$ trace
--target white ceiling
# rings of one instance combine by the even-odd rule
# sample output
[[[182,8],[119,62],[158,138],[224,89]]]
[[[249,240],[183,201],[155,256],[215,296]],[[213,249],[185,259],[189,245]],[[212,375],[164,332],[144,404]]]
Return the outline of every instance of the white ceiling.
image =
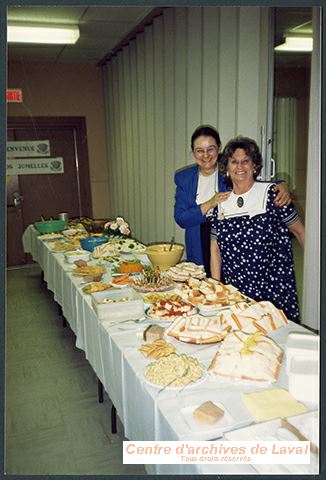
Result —
[[[162,11],[164,7],[158,8],[147,6],[45,6],[39,7],[31,6],[8,6],[8,21],[50,23],[80,25],[80,37],[75,45],[36,45],[8,44],[8,61],[67,63],[83,63],[98,64],[114,50],[130,33],[134,33],[137,26],[143,25]],[[292,28],[310,21],[312,16],[311,7],[276,7],[275,38],[277,44],[281,41],[285,32]],[[304,65],[310,61],[310,54],[282,55],[278,54],[276,59],[276,63],[283,64]]]
[[[156,10],[152,7],[144,6],[95,6],[43,6],[39,7],[29,6],[8,6],[8,22],[32,22],[80,25],[80,37],[75,45],[44,45],[8,44],[8,60],[13,61],[49,62],[54,63],[86,63],[97,64],[113,50],[123,39]]]

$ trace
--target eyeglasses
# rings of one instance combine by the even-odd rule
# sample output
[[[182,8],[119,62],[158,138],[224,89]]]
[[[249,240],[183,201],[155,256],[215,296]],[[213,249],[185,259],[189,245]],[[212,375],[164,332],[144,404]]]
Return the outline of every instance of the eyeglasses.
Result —
[[[194,153],[197,155],[202,156],[206,153],[205,152],[209,155],[214,155],[217,151],[217,146],[216,146],[213,145],[206,148],[196,148],[194,149]]]

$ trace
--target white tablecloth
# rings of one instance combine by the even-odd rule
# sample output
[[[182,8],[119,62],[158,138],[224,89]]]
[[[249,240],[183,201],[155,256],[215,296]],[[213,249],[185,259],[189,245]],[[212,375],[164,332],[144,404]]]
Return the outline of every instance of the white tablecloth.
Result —
[[[241,393],[267,388],[256,383],[223,381],[209,376],[201,383],[177,390],[168,388],[164,390],[148,385],[144,379],[144,369],[148,362],[137,349],[142,343],[142,333],[147,323],[125,323],[115,325],[99,320],[92,307],[90,295],[84,294],[80,284],[83,279],[72,275],[71,271],[73,267],[65,262],[63,254],[50,252],[48,243],[39,239],[34,228],[30,225],[23,234],[24,251],[31,253],[34,260],[39,263],[44,273],[44,278],[55,299],[61,306],[65,317],[76,336],[76,346],[84,351],[87,359],[110,397],[124,426],[125,436],[131,440],[208,440],[214,437],[191,430],[185,417],[179,413],[188,406],[199,404],[207,400],[216,400],[226,406],[234,420],[233,428],[251,423],[253,419],[241,400]],[[188,474],[205,473],[220,474],[243,473],[254,474],[258,472],[250,465],[146,465],[148,473],[165,474]],[[173,340],[179,353],[185,353],[194,356],[204,365],[208,366],[216,350],[216,345],[191,345]],[[289,332],[299,332],[304,330],[301,326],[290,322],[289,325],[270,335],[284,348]],[[284,359],[279,378],[275,386],[287,387],[287,378]],[[275,473],[279,467],[273,466]]]

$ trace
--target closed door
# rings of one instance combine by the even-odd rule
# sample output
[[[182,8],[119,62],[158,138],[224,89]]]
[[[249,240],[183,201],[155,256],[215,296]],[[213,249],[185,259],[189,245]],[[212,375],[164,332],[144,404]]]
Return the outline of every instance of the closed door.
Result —
[[[28,119],[11,119],[8,123],[8,141],[37,141],[48,140],[50,145],[50,157],[63,157],[64,173],[38,174],[25,174],[7,177],[7,262],[8,266],[19,265],[29,262],[30,258],[24,254],[21,241],[23,233],[27,226],[41,219],[41,216],[47,219],[51,218],[57,218],[60,212],[67,212],[70,218],[81,216],[91,216],[91,200],[87,151],[86,132],[84,121],[78,117],[67,119],[51,119],[47,118],[33,119],[33,126]]]

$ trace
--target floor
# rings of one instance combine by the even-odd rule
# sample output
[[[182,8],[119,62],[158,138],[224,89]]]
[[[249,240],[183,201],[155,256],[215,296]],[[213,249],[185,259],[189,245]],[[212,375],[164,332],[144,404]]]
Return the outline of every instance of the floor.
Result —
[[[68,325],[64,327],[56,304],[51,293],[41,281],[41,271],[38,266],[16,269],[12,269],[7,271],[6,382],[6,433],[5,474],[28,475],[96,474],[111,475],[147,475],[142,465],[122,465],[122,441],[124,440],[122,424],[118,420],[118,433],[112,434],[110,428],[110,418],[111,402],[105,393],[103,404],[98,402],[97,391],[97,379],[82,351],[75,347],[75,337]]]

